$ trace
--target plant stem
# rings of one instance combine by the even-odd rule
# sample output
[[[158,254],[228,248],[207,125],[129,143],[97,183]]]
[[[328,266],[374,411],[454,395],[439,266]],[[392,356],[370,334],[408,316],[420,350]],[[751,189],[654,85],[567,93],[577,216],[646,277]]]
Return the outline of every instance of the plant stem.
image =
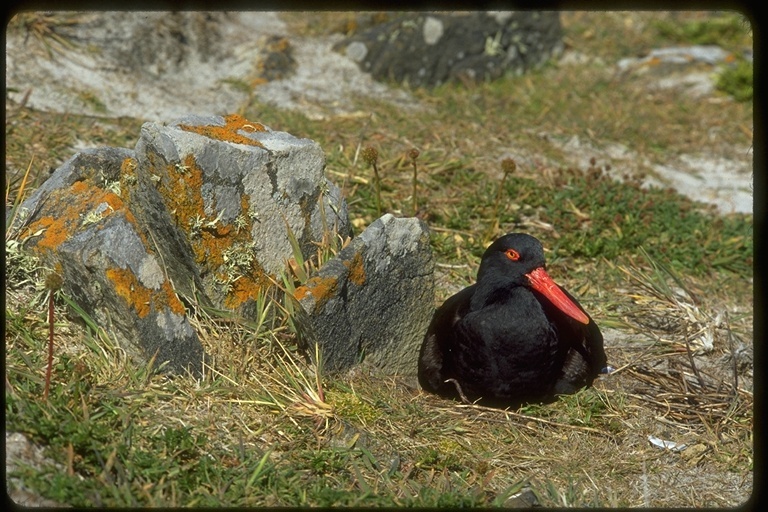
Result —
[[[47,369],[46,369],[44,393],[44,400],[48,399],[52,371],[53,357],[54,320],[54,290],[49,290],[48,299],[48,321],[49,325],[48,348]]]
[[[380,179],[376,162],[375,161],[372,165],[374,171],[375,183],[376,203],[377,213],[380,217],[382,212],[381,207],[381,188]]]
[[[413,216],[415,217],[418,211],[418,207],[417,192],[418,194],[417,167],[416,160],[419,155],[419,151],[414,148],[409,151],[409,156],[411,160],[413,168],[412,189],[412,202]]]
[[[501,165],[503,173],[501,180],[498,187],[494,203],[493,216],[493,222],[488,237],[492,238],[499,229],[499,213],[501,198],[504,191],[504,186],[507,176],[515,171],[516,167],[516,164],[512,158],[502,160]]]
[[[376,203],[377,213],[380,217],[381,213],[380,178],[377,165],[378,156],[378,152],[375,148],[368,146],[363,149],[362,154],[363,159],[367,164],[372,166],[374,172]]]
[[[48,348],[47,368],[46,370],[44,392],[44,400],[48,399],[52,371],[53,357],[54,321],[54,300],[56,291],[62,286],[63,282],[62,277],[55,272],[50,272],[45,279],[45,287],[49,290],[48,297],[48,321],[49,325]]]

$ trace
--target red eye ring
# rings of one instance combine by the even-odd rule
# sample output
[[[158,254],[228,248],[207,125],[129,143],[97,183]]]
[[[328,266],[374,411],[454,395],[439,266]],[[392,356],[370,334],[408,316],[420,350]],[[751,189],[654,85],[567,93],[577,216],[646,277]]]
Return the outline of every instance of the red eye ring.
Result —
[[[520,259],[520,255],[516,250],[512,249],[507,249],[505,252],[506,257],[512,261],[516,261]]]

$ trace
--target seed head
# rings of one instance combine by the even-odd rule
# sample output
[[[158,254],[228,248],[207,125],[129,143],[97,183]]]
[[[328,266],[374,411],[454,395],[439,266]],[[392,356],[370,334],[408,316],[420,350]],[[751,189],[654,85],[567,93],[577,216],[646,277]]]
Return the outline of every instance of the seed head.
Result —
[[[55,272],[51,272],[46,276],[45,281],[45,285],[48,290],[55,291],[62,287],[63,282],[63,278],[59,274]]]
[[[507,158],[503,160],[502,160],[501,164],[502,170],[504,174],[505,175],[513,173],[516,169],[516,165],[515,161],[511,158]]]
[[[368,146],[363,149],[362,153],[362,157],[365,162],[369,165],[376,165],[378,157],[378,153],[376,149],[370,146]]]

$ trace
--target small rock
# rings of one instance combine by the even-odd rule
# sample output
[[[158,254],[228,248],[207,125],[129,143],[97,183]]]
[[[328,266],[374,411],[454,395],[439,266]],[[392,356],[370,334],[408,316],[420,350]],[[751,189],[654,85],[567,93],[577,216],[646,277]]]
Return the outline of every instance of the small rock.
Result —
[[[314,252],[326,230],[346,236],[351,233],[346,206],[339,189],[324,177],[325,159],[323,151],[316,142],[273,130],[236,115],[223,117],[188,116],[165,126],[155,123],[145,123],[137,148],[141,183],[153,182],[152,186],[143,187],[145,196],[141,204],[161,203],[170,214],[170,222],[175,228],[171,238],[181,238],[199,271],[204,291],[215,305],[247,313],[260,289],[269,283],[268,276],[276,276],[294,255],[290,235],[295,237],[304,256]],[[169,247],[169,259],[179,249]]]
[[[538,500],[534,492],[528,487],[526,487],[508,498],[504,503],[504,508],[528,508],[538,506]]]
[[[198,375],[202,366],[202,347],[195,332],[185,315],[185,309],[163,269],[162,259],[117,188],[121,171],[131,168],[133,152],[111,148],[84,151],[70,159],[22,205],[24,225],[19,227],[20,237],[26,247],[39,256],[45,265],[61,275],[66,293],[101,326],[114,333],[128,353],[135,357],[157,357],[157,363],[168,361],[170,370],[180,372],[187,370]]]
[[[33,468],[38,471],[48,470],[52,467],[62,473],[66,471],[64,467],[44,455],[43,448],[33,443],[24,435],[20,433],[5,431],[5,452],[6,486],[7,496],[17,505],[26,507],[63,508],[69,506],[43,497],[27,488],[20,478],[13,476],[20,466]]]
[[[706,444],[702,443],[698,443],[691,446],[682,452],[682,456],[686,463],[690,466],[695,466],[699,464],[704,460],[706,456],[712,449]]]
[[[688,66],[698,63],[713,65],[722,64],[733,58],[732,54],[717,46],[711,45],[695,45],[691,46],[668,47],[653,49],[644,58],[623,58],[617,64],[618,70],[623,71],[635,68],[661,69],[665,67],[682,66]]]
[[[641,58],[625,58],[618,61],[616,67],[621,74],[633,77],[648,76],[652,78],[648,88],[661,90],[672,89],[683,90],[689,97],[698,98],[712,95],[716,88],[717,68],[732,64],[739,59],[736,55],[714,45],[693,45],[659,48],[651,50],[647,55]],[[743,56],[749,60],[749,55]]]
[[[434,309],[434,268],[427,227],[423,222],[415,218],[399,218],[386,214],[374,222],[339,253],[337,257],[329,261],[303,286],[296,289],[294,294],[306,314],[300,326],[304,340],[318,343],[321,348],[324,368],[330,371],[340,371],[351,367],[362,361],[388,373],[415,374],[419,347]]]

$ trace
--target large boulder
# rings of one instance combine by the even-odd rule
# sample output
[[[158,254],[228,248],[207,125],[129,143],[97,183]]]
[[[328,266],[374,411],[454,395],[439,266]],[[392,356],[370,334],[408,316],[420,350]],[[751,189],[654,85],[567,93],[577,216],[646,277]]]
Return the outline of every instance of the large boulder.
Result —
[[[268,276],[274,276],[285,269],[285,263],[294,256],[291,238],[297,239],[304,258],[313,252],[326,231],[344,236],[351,234],[346,205],[338,188],[324,177],[325,160],[323,151],[316,142],[272,130],[233,114],[224,118],[188,117],[165,126],[153,123],[144,124],[137,147],[138,181],[142,197],[138,205],[161,203],[170,216],[170,224],[177,233],[181,232],[200,275],[205,293],[217,306],[238,309],[252,302],[259,289],[268,284]]]
[[[168,369],[178,372],[186,369],[199,374],[202,361],[202,347],[186,316],[184,306],[176,294],[160,253],[155,249],[147,230],[139,222],[117,189],[120,172],[131,167],[134,151],[115,148],[102,148],[79,153],[62,165],[21,207],[20,237],[26,247],[38,255],[46,266],[62,276],[65,292],[102,327],[114,332],[130,356],[156,356],[157,362],[168,362]]]
[[[498,78],[509,72],[520,74],[561,53],[563,48],[562,35],[559,13],[530,11],[500,12],[430,12],[410,13],[360,31],[336,44],[334,48],[358,63],[361,69],[370,73],[375,78],[383,81],[406,82],[412,86],[433,86],[456,79],[478,81]]]
[[[294,23],[285,23],[283,13],[260,10],[236,11],[145,11],[123,10],[99,11],[37,11],[27,10],[14,15],[6,25],[5,77],[7,100],[39,110],[58,112],[74,112],[102,117],[127,117],[166,121],[194,112],[207,115],[238,111],[249,104],[253,98],[280,108],[294,110],[314,119],[358,114],[358,98],[373,98],[411,109],[419,108],[415,99],[402,90],[395,90],[375,81],[354,63],[330,48],[339,38],[338,34],[307,33]]]
[[[297,314],[299,329],[307,343],[317,343],[321,350],[324,368],[330,371],[342,371],[362,362],[388,374],[415,375],[419,348],[434,310],[434,265],[427,226],[417,218],[396,218],[389,213],[375,221],[361,234],[355,238],[333,259],[328,262],[303,286],[296,289],[294,295],[305,314]]]
[[[338,188],[324,178],[324,155],[315,142],[271,129],[233,114],[226,117],[188,117],[166,125],[146,123],[135,149],[101,148],[80,152],[59,168],[21,207],[17,223],[12,227],[26,246],[63,277],[65,291],[103,327],[111,328],[130,353],[167,362],[169,370],[199,373],[203,359],[202,346],[188,320],[182,298],[251,315],[257,296],[295,255],[291,240],[295,238],[305,258],[329,232],[347,236],[350,230],[345,205]]]

